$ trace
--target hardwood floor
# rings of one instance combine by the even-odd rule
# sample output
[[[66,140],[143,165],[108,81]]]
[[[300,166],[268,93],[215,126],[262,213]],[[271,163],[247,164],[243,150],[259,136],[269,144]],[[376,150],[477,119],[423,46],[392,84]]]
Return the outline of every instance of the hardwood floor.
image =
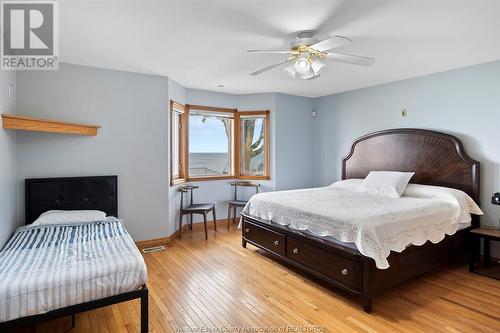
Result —
[[[233,226],[229,232],[221,224],[217,233],[209,228],[209,240],[205,242],[202,228],[184,232],[182,241],[177,241],[165,251],[143,255],[148,265],[150,298],[150,331],[155,332],[243,332],[236,329],[247,328],[246,332],[445,332],[500,332],[500,281],[467,272],[466,266],[454,267],[445,267],[387,291],[374,298],[373,311],[371,315],[364,313],[360,306],[360,300],[321,283],[289,267],[275,262],[267,255],[250,245],[245,250],[241,246],[240,231]],[[76,328],[70,332],[139,332],[139,301],[132,301],[76,315]],[[41,324],[32,332],[63,332],[71,326],[70,317]]]

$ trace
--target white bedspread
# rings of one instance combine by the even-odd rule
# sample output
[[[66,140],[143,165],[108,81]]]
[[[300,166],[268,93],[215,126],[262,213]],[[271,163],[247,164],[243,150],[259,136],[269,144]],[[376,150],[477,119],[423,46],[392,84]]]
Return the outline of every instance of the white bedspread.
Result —
[[[0,322],[42,313],[69,306],[136,290],[147,282],[147,270],[143,258],[120,221],[115,218],[107,218],[106,221],[90,223],[19,228],[0,253]]]
[[[244,213],[298,230],[306,230],[318,236],[330,236],[343,242],[353,242],[363,255],[374,258],[377,268],[384,269],[390,267],[387,259],[391,251],[402,252],[408,244],[423,245],[427,240],[436,243],[444,239],[445,235],[453,235],[458,229],[460,224],[470,223],[472,214],[482,214],[481,210],[468,195],[461,191],[448,188],[410,184],[401,198],[395,198],[356,192],[361,180],[353,179],[334,183],[327,187],[298,190],[271,192],[254,195],[243,210]]]

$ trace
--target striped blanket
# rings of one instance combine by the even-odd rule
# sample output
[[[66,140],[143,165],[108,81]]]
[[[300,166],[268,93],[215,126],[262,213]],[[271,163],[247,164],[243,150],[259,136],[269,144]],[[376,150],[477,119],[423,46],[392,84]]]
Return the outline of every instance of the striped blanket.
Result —
[[[130,291],[136,290],[146,283],[147,272],[144,260],[120,220],[108,217],[106,221],[93,223],[19,228],[0,253],[0,322],[37,314]]]

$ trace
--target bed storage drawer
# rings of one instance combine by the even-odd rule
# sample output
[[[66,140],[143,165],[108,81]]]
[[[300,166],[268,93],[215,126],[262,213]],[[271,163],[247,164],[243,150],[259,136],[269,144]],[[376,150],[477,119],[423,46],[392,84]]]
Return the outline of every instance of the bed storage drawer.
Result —
[[[285,257],[286,244],[285,246],[286,239],[284,235],[248,222],[249,221],[245,221],[243,231],[245,239],[251,242],[259,245],[270,251]]]
[[[362,263],[335,254],[320,248],[295,239],[291,237],[287,237],[287,257],[292,260],[310,268],[335,280],[347,287],[354,290],[361,290],[362,284]]]

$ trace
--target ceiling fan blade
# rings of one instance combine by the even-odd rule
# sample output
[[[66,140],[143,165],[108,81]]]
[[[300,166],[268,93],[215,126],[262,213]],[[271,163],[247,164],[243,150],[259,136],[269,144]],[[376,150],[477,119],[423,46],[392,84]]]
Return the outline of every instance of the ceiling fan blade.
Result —
[[[339,62],[357,65],[364,66],[370,66],[374,64],[375,62],[375,58],[354,55],[339,53],[328,53],[326,57],[327,59]]]
[[[264,50],[256,49],[254,50],[248,50],[245,52],[250,53],[256,53],[273,54],[289,54],[293,52],[290,50]]]
[[[344,45],[348,44],[353,41],[352,40],[346,37],[338,36],[334,36],[334,37],[327,39],[324,40],[312,45],[310,45],[310,47],[318,51],[324,52]]]
[[[250,74],[252,76],[256,76],[264,72],[279,66],[289,61],[289,58],[288,58],[276,64],[270,65],[263,68]]]

